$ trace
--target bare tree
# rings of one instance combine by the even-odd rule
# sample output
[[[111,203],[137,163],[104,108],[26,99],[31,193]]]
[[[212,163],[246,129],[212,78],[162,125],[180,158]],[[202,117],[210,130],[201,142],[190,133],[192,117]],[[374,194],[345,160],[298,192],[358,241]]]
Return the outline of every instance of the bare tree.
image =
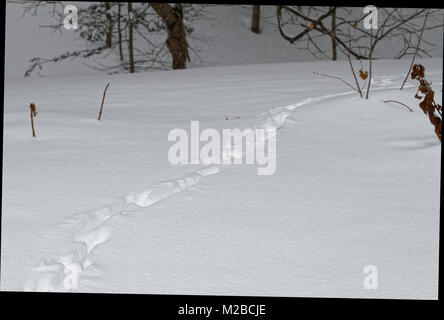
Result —
[[[121,17],[121,4],[120,2],[116,5],[118,5],[117,22],[118,39],[119,51],[119,55],[120,61],[122,61],[124,60],[122,44],[122,36]]]
[[[337,50],[336,31],[336,9],[335,7],[333,13],[332,11],[331,20],[331,31],[332,35],[331,39],[332,45],[332,60],[337,60]]]
[[[343,51],[348,52],[355,58],[366,60],[370,58],[370,52],[374,56],[377,47],[394,39],[403,41],[404,45],[398,53],[394,55],[397,59],[416,47],[415,37],[421,29],[423,20],[427,9],[378,8],[378,14],[379,22],[378,29],[374,32],[359,26],[367,14],[360,13],[349,8],[306,7],[294,6],[277,6],[277,23],[279,31],[283,38],[292,43],[298,40],[305,40],[307,44],[305,48],[313,55],[334,58],[334,49],[331,55],[327,54],[327,48],[321,44],[322,38],[330,38],[335,46]],[[425,30],[431,30],[443,27],[442,18],[442,10],[434,9],[429,13],[437,18],[433,25],[428,26]],[[352,49],[347,43],[348,36],[347,31],[351,26],[356,26],[356,33]],[[418,55],[423,54],[430,57],[429,52],[436,46],[428,41],[427,46],[418,50]],[[296,36],[289,36],[286,29],[291,28],[298,31]],[[326,17],[330,17],[334,26],[326,26]],[[368,40],[371,36],[372,44],[368,46]]]
[[[111,14],[111,6],[109,2],[106,2],[104,3],[105,7],[105,13],[107,21],[107,27],[106,25],[107,30],[106,37],[106,46],[109,48],[113,47],[112,46],[112,38],[113,22]]]
[[[170,69],[173,61],[173,67],[178,67],[176,56],[181,56],[180,52],[173,57],[166,43],[169,43],[172,50],[178,33],[169,32],[170,41],[165,42],[164,36],[169,30],[163,18],[147,3],[115,3],[96,2],[78,7],[78,24],[82,27],[71,31],[79,36],[84,42],[84,47],[59,54],[53,57],[36,57],[30,60],[30,65],[24,76],[29,76],[47,64],[57,63],[74,58],[85,59],[88,66],[96,70],[107,73],[134,72],[144,71],[152,69]],[[174,7],[174,16],[178,14],[182,16],[181,22],[185,36],[179,32],[179,42],[187,44],[182,48],[187,60],[189,60],[188,49],[203,63],[198,52],[202,49],[188,46],[186,37],[193,36],[193,28],[187,25],[193,21],[203,19],[208,13],[205,5],[197,5],[185,4]],[[23,14],[37,15],[40,10],[47,10],[54,18],[54,24],[40,26],[50,30],[63,33],[64,8],[63,3],[50,1],[21,1],[17,0],[13,2],[21,5],[23,9]],[[116,63],[110,58],[104,64],[102,57],[116,54]],[[198,44],[206,40],[201,35],[193,38],[194,43]],[[130,9],[128,13],[121,11]]]
[[[150,5],[154,10],[163,20],[168,30],[168,37],[166,41],[166,45],[171,53],[172,59],[172,65],[173,69],[185,69],[187,59],[189,62],[188,44],[186,38],[186,34],[183,19],[183,8],[181,4],[177,4],[173,7],[165,3],[151,3]]]
[[[287,6],[277,6],[277,23],[280,34],[286,40],[292,43],[307,37],[308,41],[307,49],[314,55],[320,53],[324,56],[328,57],[324,50],[320,48],[316,40],[326,36],[334,39],[336,48],[339,45],[347,51],[351,50],[350,53],[358,59],[367,58],[355,50],[349,48],[345,42],[346,40],[341,37],[337,30],[340,24],[336,22],[338,18],[337,13],[337,8],[333,7],[327,8],[305,7]],[[324,25],[323,21],[332,16],[335,13],[335,25],[334,32],[329,28]],[[294,36],[288,35],[284,29],[287,26],[292,26],[299,29],[298,33]],[[309,49],[309,44],[313,45],[316,49],[315,54]],[[284,13],[286,13],[287,17],[286,21],[284,21]],[[315,36],[311,35],[315,32],[317,33]]]
[[[251,31],[257,34],[260,33],[260,5],[253,5],[252,8],[252,14],[251,27]]]
[[[300,13],[299,10],[288,6],[277,6],[277,18],[279,31],[282,37],[286,40],[292,43],[302,38],[319,25],[328,17],[335,11],[335,8],[331,8],[325,13],[321,15],[316,19]],[[282,13],[283,10],[295,15],[297,17],[303,19],[304,23],[299,24],[303,27],[303,30],[299,32],[296,36],[287,35],[283,28]],[[310,25],[304,24],[305,23],[310,23]]]
[[[129,70],[130,74],[135,72],[134,59],[133,35],[133,31],[132,14],[133,14],[132,9],[132,3],[128,1],[127,9],[128,7],[128,46],[129,66]]]

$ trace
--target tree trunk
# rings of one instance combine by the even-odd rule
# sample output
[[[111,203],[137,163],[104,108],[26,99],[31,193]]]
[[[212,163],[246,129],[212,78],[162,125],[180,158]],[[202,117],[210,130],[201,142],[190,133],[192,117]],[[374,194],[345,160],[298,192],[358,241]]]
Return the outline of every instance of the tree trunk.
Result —
[[[251,31],[257,34],[261,33],[260,32],[260,5],[253,5],[252,12]]]
[[[133,43],[133,34],[132,15],[132,3],[128,1],[128,32],[129,36],[128,40],[129,60],[129,70],[130,74],[135,72],[134,62]]]
[[[166,3],[149,3],[154,10],[162,19],[167,27],[168,33],[168,37],[166,41],[166,45],[169,50],[172,57],[172,65],[173,69],[185,69],[187,59],[189,62],[188,44],[186,38],[186,34],[183,22],[183,12],[182,5],[177,4],[173,7]]]
[[[335,7],[333,14],[332,12],[331,28],[332,38],[331,36],[332,42],[332,60],[337,60],[337,50],[336,31],[336,9]]]
[[[118,15],[117,19],[118,36],[119,48],[119,52],[120,60],[122,61],[124,60],[123,55],[122,42],[122,38],[121,21],[121,4],[119,1],[118,6]]]
[[[110,11],[111,10],[111,6],[109,2],[105,2],[105,6],[107,23],[106,45],[109,48],[113,47],[112,46],[112,29],[113,25],[112,18]]]

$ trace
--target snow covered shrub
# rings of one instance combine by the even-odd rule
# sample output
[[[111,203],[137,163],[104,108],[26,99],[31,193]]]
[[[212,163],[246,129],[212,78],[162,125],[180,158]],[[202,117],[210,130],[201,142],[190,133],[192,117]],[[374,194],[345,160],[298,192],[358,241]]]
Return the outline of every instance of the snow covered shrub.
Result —
[[[419,105],[422,110],[425,114],[429,116],[430,121],[435,128],[435,132],[439,140],[442,141],[442,106],[435,103],[434,98],[434,92],[431,88],[431,83],[424,79],[425,75],[425,70],[424,66],[419,64],[415,64],[412,69],[411,78],[419,81],[419,86],[414,98],[420,99],[425,98]],[[417,92],[421,92],[425,96],[420,96]]]

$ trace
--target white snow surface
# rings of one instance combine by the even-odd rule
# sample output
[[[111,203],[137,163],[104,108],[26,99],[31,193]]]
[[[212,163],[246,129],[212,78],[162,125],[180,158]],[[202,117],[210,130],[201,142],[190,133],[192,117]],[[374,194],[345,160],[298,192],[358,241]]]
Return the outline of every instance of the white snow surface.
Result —
[[[410,79],[403,91],[399,90],[410,62],[406,60],[379,60],[374,62],[374,75],[369,100],[363,99],[340,81],[314,75],[313,71],[340,76],[353,84],[347,61],[262,64],[203,68],[128,75],[65,77],[8,80],[5,84],[4,119],[1,266],[1,290],[63,291],[67,268],[80,270],[77,291],[84,292],[322,297],[363,297],[437,299],[441,146],[429,121],[414,98],[416,83]],[[171,165],[168,161],[168,132],[175,128],[189,129],[191,120],[199,120],[201,128],[250,128],[273,125],[277,129],[277,169],[273,176],[256,175],[256,165]],[[417,60],[426,67],[426,78],[432,80],[437,102],[442,100],[442,58]],[[363,285],[367,264],[378,268],[378,290],[366,290]],[[36,138],[31,138],[29,102],[37,104]],[[96,120],[104,86],[110,81],[101,122]],[[410,112],[402,106],[382,102],[388,99],[404,102],[415,111]]]

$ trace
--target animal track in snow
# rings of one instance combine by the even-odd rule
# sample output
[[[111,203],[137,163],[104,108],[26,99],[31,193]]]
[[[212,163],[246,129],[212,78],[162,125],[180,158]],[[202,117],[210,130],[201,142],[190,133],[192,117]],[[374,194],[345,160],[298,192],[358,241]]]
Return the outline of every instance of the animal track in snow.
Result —
[[[107,242],[111,236],[111,230],[104,224],[117,215],[126,214],[151,205],[158,202],[201,182],[204,177],[216,174],[220,172],[219,167],[208,167],[196,171],[180,179],[163,182],[155,185],[151,188],[142,192],[129,194],[124,199],[120,199],[110,204],[93,211],[80,214],[67,222],[65,227],[73,233],[72,239],[75,249],[54,259],[47,261],[43,260],[37,267],[33,268],[31,276],[24,286],[24,291],[59,291],[57,292],[69,291],[78,289],[78,282],[82,273],[86,271],[88,267],[93,264],[89,257],[94,248]]]
[[[163,182],[156,185],[152,188],[146,191],[136,194],[131,194],[127,195],[126,200],[127,205],[135,204],[140,207],[146,207],[151,205],[170,196],[198,183],[206,176],[216,174],[220,172],[220,169],[217,167],[209,167],[197,171],[183,178],[172,181]]]
[[[79,288],[68,280],[79,280],[80,276],[94,263],[89,259],[92,250],[110,240],[111,230],[105,225],[107,221],[118,215],[126,214],[152,205],[201,182],[204,177],[220,173],[219,167],[211,166],[194,172],[179,179],[162,182],[155,185],[149,189],[139,193],[130,193],[125,197],[95,210],[77,215],[72,219],[68,220],[63,229],[72,234],[73,249],[67,253],[47,261],[43,259],[37,267],[33,268],[31,277],[25,284],[24,291],[69,291]],[[269,132],[273,132],[282,127],[287,119],[296,108],[307,104],[341,96],[356,94],[355,90],[341,93],[326,95],[314,98],[310,97],[296,103],[285,106],[272,108],[258,116],[260,121],[256,128],[262,128]],[[374,91],[398,88],[398,86],[373,88]],[[234,157],[242,155],[235,152],[230,156]],[[263,137],[264,142],[271,136],[267,135]]]

